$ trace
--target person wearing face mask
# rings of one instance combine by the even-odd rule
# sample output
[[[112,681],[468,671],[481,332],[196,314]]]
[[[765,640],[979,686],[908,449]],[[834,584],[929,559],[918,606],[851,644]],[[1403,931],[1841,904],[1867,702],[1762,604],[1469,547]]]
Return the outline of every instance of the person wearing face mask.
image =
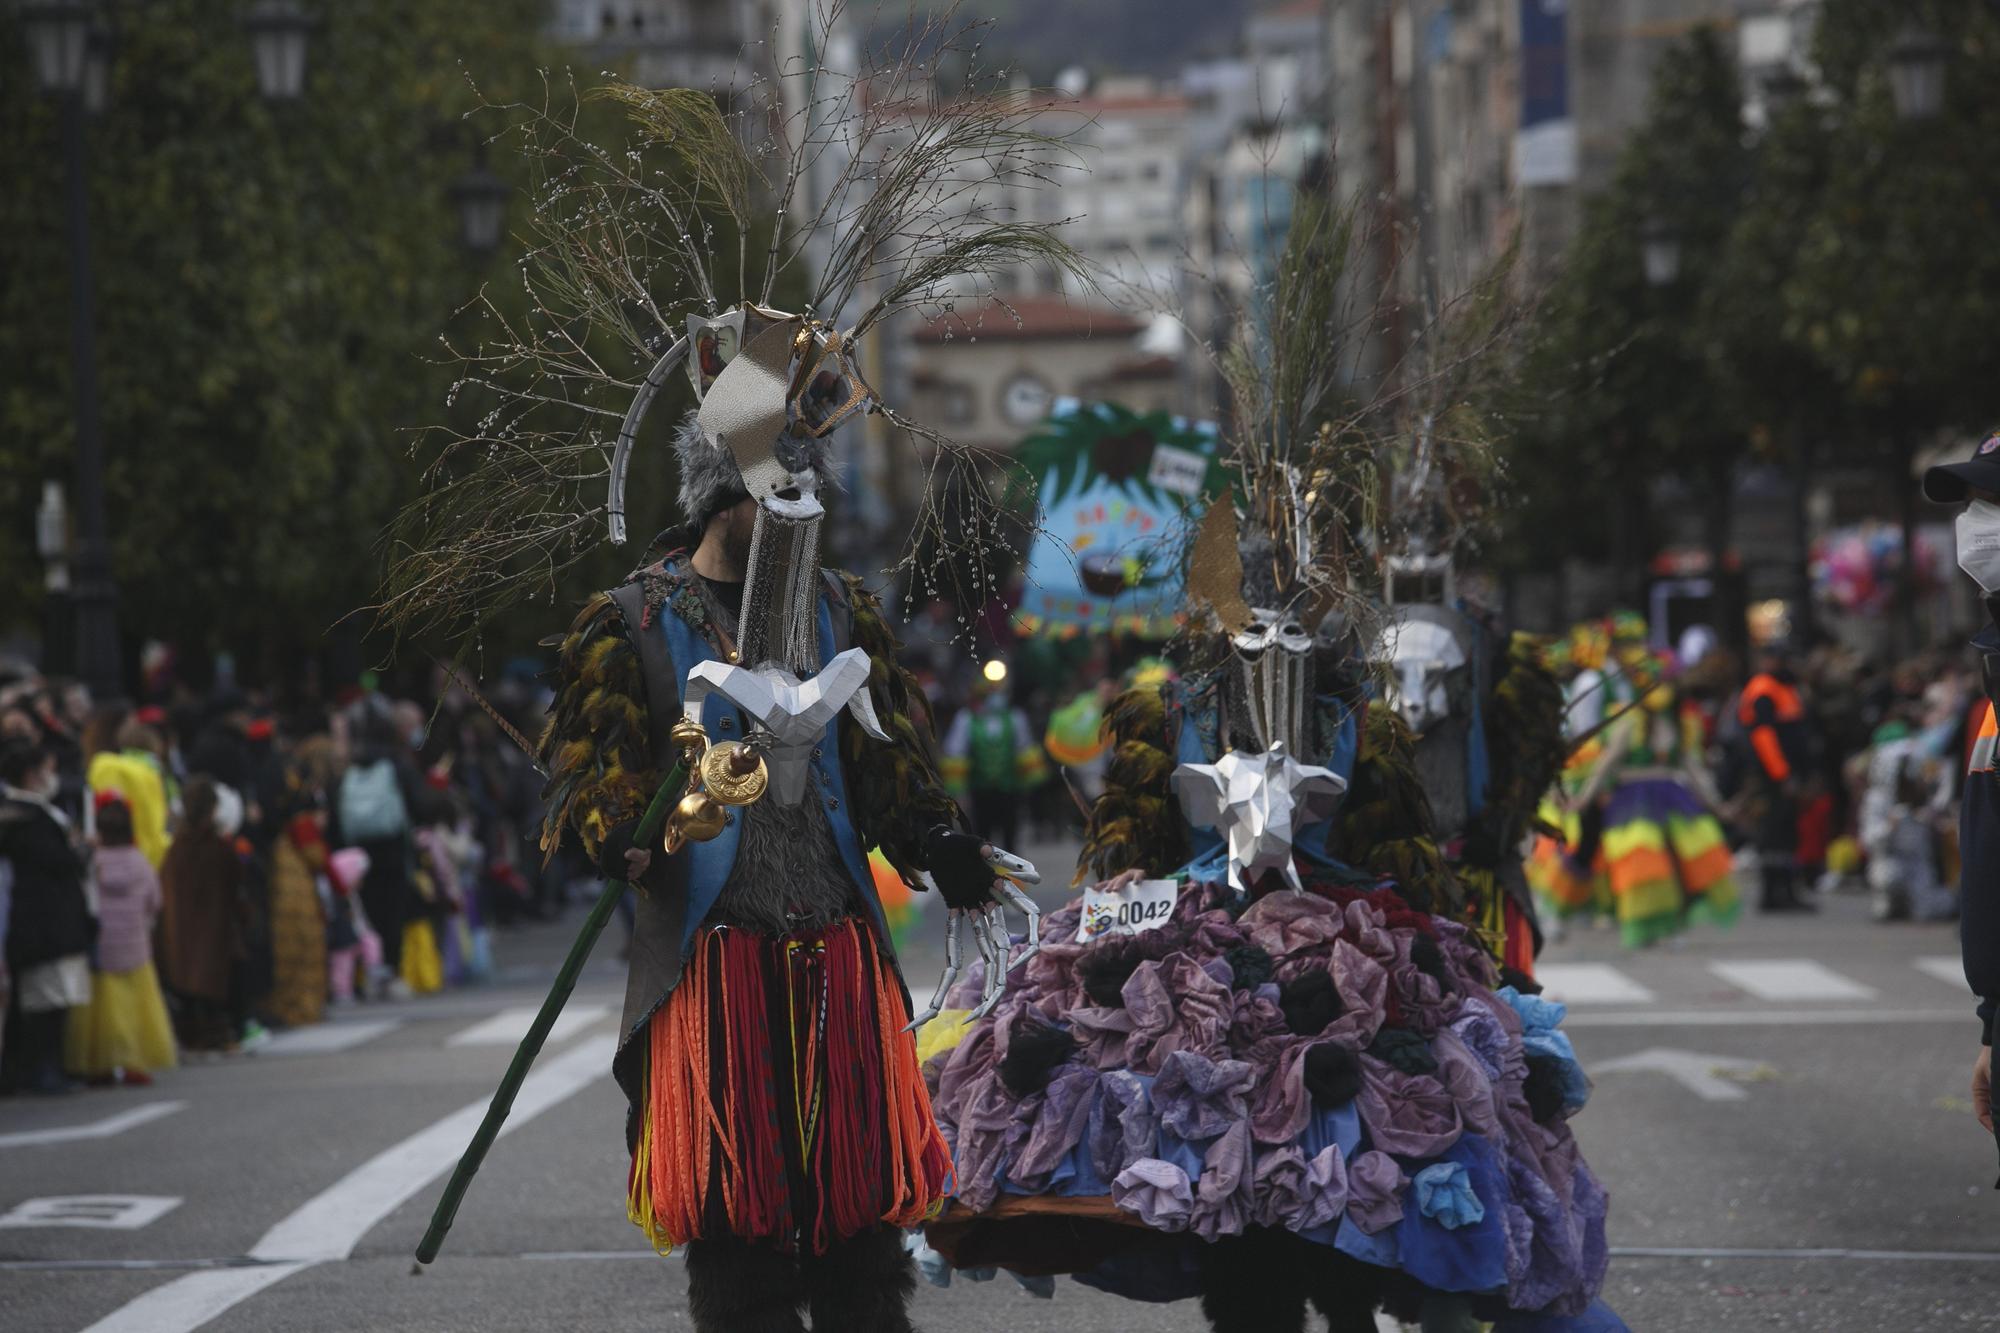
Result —
[[[1967,981],[1979,1001],[1977,1008],[1982,1030],[1972,1083],[1975,1110],[1982,1126],[1992,1133],[1991,1050],[1996,1009],[2000,1009],[2000,771],[1996,771],[1996,748],[2000,748],[2000,732],[1993,701],[2000,696],[2000,432],[1985,437],[1966,462],[1931,467],[1923,479],[1924,497],[1935,503],[1964,505],[1956,521],[1956,548],[1959,567],[1980,586],[1990,621],[1971,642],[1979,654],[1982,687],[1988,701],[1970,751],[1960,814],[1961,889],[1960,898],[1962,960]]]
[[[85,894],[85,861],[73,836],[73,823],[54,801],[61,786],[55,756],[37,742],[15,741],[0,752],[0,858],[12,866],[13,886],[6,935],[6,962],[15,982],[4,1047],[8,1065],[0,1077],[5,1087],[47,1094],[73,1090],[62,1065],[65,1030],[70,1010],[89,1003],[91,996],[90,952],[98,929]]]

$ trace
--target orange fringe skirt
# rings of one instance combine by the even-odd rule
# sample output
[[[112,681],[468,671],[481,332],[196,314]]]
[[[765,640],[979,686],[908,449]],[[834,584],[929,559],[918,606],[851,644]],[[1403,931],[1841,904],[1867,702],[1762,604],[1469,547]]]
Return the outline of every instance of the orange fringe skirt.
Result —
[[[882,965],[864,924],[851,918],[826,928],[774,937],[728,926],[698,931],[685,977],[650,1022],[641,1120],[629,1181],[628,1214],[662,1252],[689,1241],[722,1235],[771,1243],[786,1252],[817,1253],[879,1225],[912,1227],[937,1213],[951,1186],[951,1157],[932,1116],[899,983]]]

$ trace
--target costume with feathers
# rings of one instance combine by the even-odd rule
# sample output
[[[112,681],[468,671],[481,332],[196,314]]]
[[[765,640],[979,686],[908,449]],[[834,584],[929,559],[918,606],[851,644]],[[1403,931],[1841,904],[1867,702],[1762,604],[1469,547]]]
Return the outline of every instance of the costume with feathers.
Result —
[[[1376,1307],[1427,1320],[1437,1300],[1469,1302],[1468,1316],[1551,1328],[1622,1327],[1595,1299],[1606,1268],[1605,1197],[1567,1126],[1589,1086],[1558,1024],[1562,1008],[1507,985],[1466,913],[1464,888],[1445,855],[1411,731],[1369,686],[1342,574],[1322,558],[1344,501],[1371,488],[1352,476],[1330,431],[1296,437],[1255,412],[1233,459],[1240,488],[1212,498],[1186,556],[1197,664],[1178,683],[1128,690],[1106,712],[1106,787],[1092,808],[1077,880],[1085,894],[1045,919],[1038,952],[1016,968],[1000,1005],[926,1060],[935,1110],[954,1157],[956,1189],[925,1241],[951,1266],[1058,1275],[1149,1302],[1198,1297],[1217,1333],[1299,1327],[1309,1302],[1337,1329],[1372,1327]],[[1326,258],[1308,209],[1295,222],[1286,272],[1320,274]],[[1502,775],[1515,821],[1538,756],[1524,753]],[[1121,871],[1164,878],[1162,886],[1108,890]],[[1532,683],[1510,682],[1509,706],[1531,708]],[[1273,374],[1282,386],[1314,378],[1282,363]]]
[[[685,371],[696,405],[671,433],[688,539],[718,538],[716,570],[742,564],[743,583],[710,582],[678,551],[588,601],[559,645],[558,690],[538,751],[548,774],[545,849],[573,841],[612,879],[632,878],[644,853],[615,1076],[628,1098],[629,1214],[661,1250],[686,1245],[692,1322],[701,1333],[802,1333],[808,1313],[815,1329],[905,1330],[914,1274],[899,1233],[940,1206],[950,1158],[930,1111],[870,854],[909,888],[937,888],[987,948],[1004,932],[991,860],[940,780],[927,712],[877,603],[854,578],[819,566],[836,432],[858,414],[878,414],[927,444],[931,466],[971,466],[962,447],[881,402],[861,375],[865,337],[897,310],[941,310],[1029,264],[1081,276],[1080,260],[1046,225],[963,207],[964,173],[1001,171],[1031,189],[1063,151],[1036,123],[1041,104],[1023,89],[934,97],[930,62],[975,40],[946,19],[922,20],[903,54],[880,60],[853,47],[838,6],[808,17],[807,50],[846,52],[858,67],[786,60],[731,96],[612,82],[587,94],[629,115],[631,142],[607,148],[578,137],[585,120],[559,104],[496,107],[521,145],[536,198],[520,274],[532,315],[483,304],[497,334],[455,354],[477,411],[435,428],[426,492],[398,520],[380,610],[397,634],[455,631],[470,643],[494,614],[554,591],[556,576],[626,529],[626,475],[649,410]],[[927,499],[910,527],[957,577],[990,580],[983,547],[968,555]],[[667,814],[664,844],[633,845],[656,795]],[[974,495],[959,523],[982,533],[993,525]],[[692,771],[692,790],[660,792],[672,771]],[[730,270],[742,283],[733,302],[717,295]],[[754,511],[746,553],[729,540]],[[773,307],[789,292],[805,315]]]

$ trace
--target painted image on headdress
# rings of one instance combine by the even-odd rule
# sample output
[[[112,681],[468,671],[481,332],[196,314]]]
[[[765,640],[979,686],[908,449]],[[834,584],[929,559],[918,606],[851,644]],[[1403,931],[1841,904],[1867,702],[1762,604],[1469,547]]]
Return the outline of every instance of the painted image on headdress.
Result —
[[[686,320],[690,350],[686,367],[696,395],[699,401],[744,344],[745,311],[739,307],[720,316],[708,317],[689,315]]]

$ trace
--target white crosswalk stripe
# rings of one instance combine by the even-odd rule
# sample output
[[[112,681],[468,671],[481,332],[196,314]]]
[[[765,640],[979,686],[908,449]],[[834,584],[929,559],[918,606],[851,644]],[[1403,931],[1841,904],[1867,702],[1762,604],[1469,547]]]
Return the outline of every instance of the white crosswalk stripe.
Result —
[[[1813,1001],[1856,1001],[1876,998],[1876,991],[1809,959],[1767,959],[1711,962],[1707,969],[1721,979],[1760,1000],[1782,1002]]]
[[[347,1022],[334,1022],[293,1029],[275,1034],[256,1051],[261,1056],[294,1056],[327,1054],[343,1052],[373,1040],[401,1026],[399,1018]]]
[[[1656,1000],[1654,992],[1630,978],[1613,965],[1599,963],[1549,963],[1537,965],[1535,979],[1542,985],[1547,998],[1573,1005],[1612,1004],[1644,1004]]]
[[[1912,960],[1914,966],[1928,975],[1951,986],[1956,990],[1965,992],[1967,985],[1962,959],[1958,954],[1946,955],[1931,955],[1919,957]]]
[[[510,1007],[500,1011],[490,1018],[461,1031],[450,1038],[447,1044],[453,1047],[497,1045],[515,1046],[527,1032],[538,1010],[531,1007]],[[558,1043],[606,1017],[609,1011],[605,1006],[572,1004],[559,1015],[549,1033],[548,1042]]]

